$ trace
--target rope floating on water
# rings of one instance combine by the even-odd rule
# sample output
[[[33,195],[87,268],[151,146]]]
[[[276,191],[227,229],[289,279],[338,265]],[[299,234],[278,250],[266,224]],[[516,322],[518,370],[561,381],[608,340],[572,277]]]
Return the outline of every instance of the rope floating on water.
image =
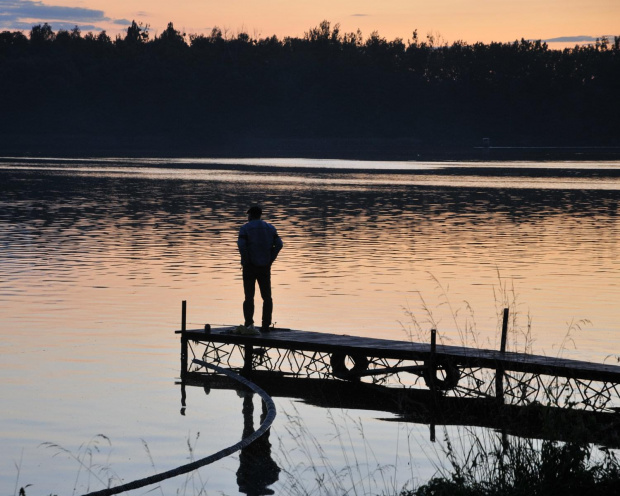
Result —
[[[214,370],[219,373],[224,374],[246,386],[258,394],[265,403],[267,407],[267,413],[263,422],[258,429],[249,436],[237,443],[216,453],[201,459],[165,472],[117,486],[89,493],[83,496],[109,496],[140,488],[160,482],[190,472],[219,460],[235,452],[245,448],[265,433],[271,426],[276,416],[276,410],[275,405],[271,397],[257,385],[237,374],[229,370],[214,365],[208,364],[202,360],[194,359],[193,362],[204,367]]]

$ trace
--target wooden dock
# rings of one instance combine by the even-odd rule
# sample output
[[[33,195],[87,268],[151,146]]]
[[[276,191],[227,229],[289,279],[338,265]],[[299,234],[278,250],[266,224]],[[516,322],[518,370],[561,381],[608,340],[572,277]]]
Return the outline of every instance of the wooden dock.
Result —
[[[201,329],[187,330],[183,334],[188,340],[264,348],[275,348],[289,350],[299,350],[332,354],[343,354],[354,358],[359,356],[372,357],[378,356],[387,359],[428,362],[434,356],[438,364],[448,361],[460,367],[477,367],[491,369],[503,368],[504,372],[523,372],[586,380],[620,383],[620,366],[596,363],[538,355],[446,345],[436,345],[434,353],[431,344],[325,333],[286,329],[280,329],[260,335],[240,335],[231,333],[233,326],[210,329],[210,334]],[[353,372],[350,377],[363,375],[362,372]]]
[[[620,412],[620,366],[505,351],[441,345],[436,344],[433,330],[430,343],[403,341],[287,329],[275,329],[268,333],[249,335],[235,333],[236,326],[215,327],[208,329],[186,329],[184,324],[178,332],[181,340],[181,377],[200,372],[190,366],[190,356],[249,374],[256,370],[271,371],[291,377],[309,377],[351,381],[361,381],[390,386],[425,388],[432,392],[446,396],[482,398],[494,398],[505,404],[522,405],[536,403],[558,407],[580,408],[595,411]]]

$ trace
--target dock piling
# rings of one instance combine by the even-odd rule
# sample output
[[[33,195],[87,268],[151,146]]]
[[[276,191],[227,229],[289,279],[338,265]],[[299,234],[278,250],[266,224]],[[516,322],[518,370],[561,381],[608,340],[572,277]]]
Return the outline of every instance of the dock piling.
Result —
[[[503,403],[504,399],[503,383],[504,377],[504,368],[503,364],[498,362],[496,370],[496,398],[499,403]],[[503,314],[502,331],[501,338],[500,351],[502,355],[505,354],[506,350],[507,337],[508,325],[509,309],[504,307]]]
[[[508,308],[504,308],[503,313],[503,319],[502,330],[500,350],[504,354],[506,350],[507,335],[508,325],[509,310]]]
[[[249,375],[252,371],[253,350],[253,346],[250,344],[244,345],[244,356],[243,375]]]
[[[185,377],[188,371],[188,341],[186,333],[186,325],[187,321],[186,317],[187,311],[187,304],[186,300],[183,300],[182,303],[181,342],[181,378]]]
[[[430,385],[429,389],[434,393],[436,390],[436,386],[435,382],[437,370],[436,363],[436,336],[437,332],[436,329],[431,329],[431,341],[430,356],[428,374]]]

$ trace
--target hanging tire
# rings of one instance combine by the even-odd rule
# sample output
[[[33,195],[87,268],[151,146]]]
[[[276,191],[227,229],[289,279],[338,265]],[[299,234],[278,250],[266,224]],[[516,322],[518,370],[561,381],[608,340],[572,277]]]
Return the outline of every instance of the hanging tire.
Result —
[[[359,373],[367,370],[369,362],[366,356],[355,354],[357,355],[347,355],[343,353],[335,353],[331,355],[330,362],[332,373],[335,377],[349,380],[354,379],[359,379]],[[353,363],[353,367],[348,368],[345,362],[347,357],[349,357]]]
[[[445,391],[453,389],[457,386],[460,379],[460,370],[453,362],[447,359],[441,359],[436,361],[434,375],[435,377],[431,376],[431,369],[429,362],[425,361],[425,366],[424,380],[428,388],[433,390],[433,386],[437,390]],[[442,376],[437,377],[439,371],[443,372]]]

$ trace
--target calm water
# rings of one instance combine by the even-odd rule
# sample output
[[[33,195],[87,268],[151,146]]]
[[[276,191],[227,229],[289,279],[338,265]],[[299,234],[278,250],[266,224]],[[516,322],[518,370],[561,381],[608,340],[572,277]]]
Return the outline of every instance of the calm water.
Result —
[[[178,340],[172,332],[180,326],[181,300],[187,300],[189,326],[241,323],[242,288],[235,240],[249,203],[262,202],[266,218],[277,226],[286,245],[272,271],[277,326],[398,339],[437,327],[443,341],[460,345],[465,329],[471,329],[479,346],[497,347],[498,312],[507,304],[516,317],[510,346],[516,350],[530,344],[534,352],[604,362],[620,355],[620,222],[620,163],[384,163],[296,160],[17,160],[0,160],[0,385],[2,389],[0,485],[7,494],[18,485],[33,484],[27,494],[79,493],[104,487],[93,475],[88,482],[75,458],[91,452],[100,477],[128,480],[163,471],[238,442],[244,429],[243,400],[233,392],[189,388],[187,415],[180,416]],[[296,453],[293,463],[304,461],[288,430],[299,415],[307,429],[322,443],[335,467],[347,462],[333,429],[350,429],[346,439],[356,447],[368,442],[379,464],[395,465],[397,488],[410,479],[425,480],[434,473],[438,447],[428,441],[428,428],[374,420],[387,414],[367,412],[331,412],[279,398],[279,414],[271,434],[273,460],[288,471],[283,453]],[[209,494],[238,494],[236,455],[185,478],[177,478],[162,486],[165,494],[204,486]],[[274,486],[277,494],[292,492],[283,470]],[[258,426],[260,409],[257,398],[253,425]],[[363,426],[363,436],[354,425],[359,419]]]

